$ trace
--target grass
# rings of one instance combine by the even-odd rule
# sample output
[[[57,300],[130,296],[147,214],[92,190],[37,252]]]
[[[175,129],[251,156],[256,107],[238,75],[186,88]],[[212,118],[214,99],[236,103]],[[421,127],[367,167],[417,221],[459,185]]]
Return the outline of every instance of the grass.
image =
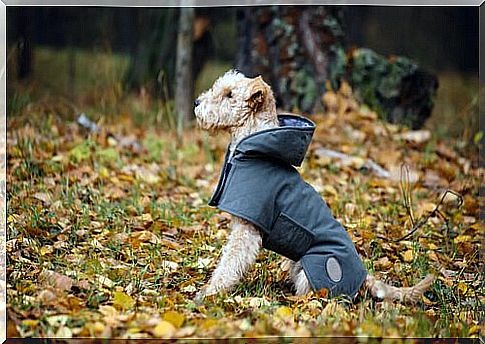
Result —
[[[428,121],[426,126],[434,131],[436,136],[441,137],[453,137],[458,138],[466,142],[471,142],[476,134],[479,130],[478,113],[479,90],[478,83],[479,85],[478,75],[462,75],[458,73],[446,72],[438,76],[439,82],[439,86],[432,115]]]

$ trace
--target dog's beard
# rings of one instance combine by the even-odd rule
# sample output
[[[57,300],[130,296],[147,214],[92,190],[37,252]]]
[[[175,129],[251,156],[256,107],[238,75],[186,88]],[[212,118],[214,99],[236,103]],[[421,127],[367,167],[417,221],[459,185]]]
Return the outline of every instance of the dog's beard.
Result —
[[[212,135],[216,134],[221,131],[225,132],[229,130],[232,126],[226,124],[222,121],[210,122],[207,121],[203,118],[196,116],[198,126]]]

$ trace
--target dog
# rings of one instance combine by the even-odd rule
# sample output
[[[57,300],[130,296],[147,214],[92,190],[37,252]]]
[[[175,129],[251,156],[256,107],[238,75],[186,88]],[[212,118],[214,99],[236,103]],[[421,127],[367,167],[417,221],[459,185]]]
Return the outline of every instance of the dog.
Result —
[[[353,298],[361,287],[367,287],[373,297],[409,303],[417,302],[434,281],[434,275],[428,275],[413,287],[395,287],[378,280],[367,272],[350,238],[343,228],[333,217],[330,210],[317,192],[309,185],[303,181],[294,166],[299,166],[302,162],[316,126],[309,119],[291,114],[278,114],[273,93],[269,85],[260,77],[250,78],[236,70],[230,70],[216,80],[212,87],[195,99],[194,110],[199,127],[212,132],[227,131],[231,137],[218,185],[209,203],[232,215],[230,234],[219,261],[209,281],[196,295],[196,301],[200,302],[207,296],[229,290],[235,286],[254,262],[261,248],[267,248],[286,257],[289,267],[289,274],[297,295],[305,295],[311,291],[326,288],[331,296],[346,295]]]

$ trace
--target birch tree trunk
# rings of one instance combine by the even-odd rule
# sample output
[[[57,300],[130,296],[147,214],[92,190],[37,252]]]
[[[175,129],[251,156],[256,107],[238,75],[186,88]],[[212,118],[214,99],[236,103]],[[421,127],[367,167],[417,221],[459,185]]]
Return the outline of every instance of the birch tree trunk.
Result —
[[[192,117],[193,90],[192,69],[192,37],[193,23],[195,11],[194,8],[181,8],[180,13],[179,28],[177,38],[176,78],[175,106],[177,117],[177,133],[180,138],[184,128],[190,121]]]

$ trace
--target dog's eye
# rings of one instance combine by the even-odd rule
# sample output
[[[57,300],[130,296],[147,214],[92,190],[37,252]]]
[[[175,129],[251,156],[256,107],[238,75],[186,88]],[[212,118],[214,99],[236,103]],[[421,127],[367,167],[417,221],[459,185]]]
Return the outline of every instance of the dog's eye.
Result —
[[[230,90],[226,95],[227,98],[232,98],[232,93]]]

